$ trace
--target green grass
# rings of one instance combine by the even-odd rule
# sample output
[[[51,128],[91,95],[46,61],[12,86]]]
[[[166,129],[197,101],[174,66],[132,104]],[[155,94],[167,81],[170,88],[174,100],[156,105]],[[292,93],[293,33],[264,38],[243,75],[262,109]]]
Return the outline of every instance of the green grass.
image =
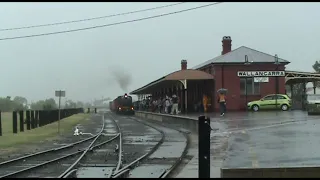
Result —
[[[24,132],[20,132],[19,120],[18,121],[18,133],[13,135],[12,120],[12,112],[9,113],[2,113],[2,126],[3,136],[0,136],[0,149],[7,148],[15,147],[19,145],[23,145],[25,144],[51,140],[59,138],[58,133],[58,122],[50,124],[30,130],[26,130],[26,126],[25,124]],[[60,119],[60,130],[61,134],[66,133],[73,133],[72,128],[76,125],[81,122],[86,122],[84,121],[90,117],[90,114],[76,114],[64,119]],[[18,118],[19,119],[19,115]]]

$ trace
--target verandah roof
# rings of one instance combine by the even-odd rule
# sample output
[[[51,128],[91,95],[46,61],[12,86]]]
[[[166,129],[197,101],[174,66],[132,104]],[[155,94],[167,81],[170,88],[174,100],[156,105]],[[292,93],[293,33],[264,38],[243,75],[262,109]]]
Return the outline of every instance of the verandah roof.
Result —
[[[169,87],[173,85],[178,85],[179,82],[180,84],[179,80],[205,80],[214,79],[214,78],[211,74],[198,70],[190,69],[186,69],[188,70],[181,70],[171,73],[156,80],[142,87],[131,92],[129,93],[132,94],[146,94],[154,92],[154,90],[155,90],[161,87]]]

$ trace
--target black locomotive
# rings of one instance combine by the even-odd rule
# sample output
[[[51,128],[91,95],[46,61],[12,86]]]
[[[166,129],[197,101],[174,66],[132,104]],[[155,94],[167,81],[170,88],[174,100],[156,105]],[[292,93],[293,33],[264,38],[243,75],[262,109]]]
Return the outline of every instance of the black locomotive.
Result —
[[[110,110],[118,114],[125,114],[134,115],[134,113],[135,113],[133,104],[132,97],[126,94],[122,96],[119,96],[111,102],[110,103]]]

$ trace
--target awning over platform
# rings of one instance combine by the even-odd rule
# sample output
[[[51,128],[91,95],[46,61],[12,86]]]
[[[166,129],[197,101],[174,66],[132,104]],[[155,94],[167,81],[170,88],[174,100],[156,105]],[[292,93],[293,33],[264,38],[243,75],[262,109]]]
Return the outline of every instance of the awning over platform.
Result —
[[[157,88],[181,84],[182,82],[180,81],[189,80],[207,80],[214,79],[214,77],[212,75],[202,71],[198,70],[191,69],[188,69],[184,70],[180,70],[167,75],[160,78],[138,89],[131,92],[129,93],[132,94],[146,94],[151,92]]]
[[[320,81],[320,73],[308,72],[290,71],[286,71],[285,80],[286,84],[290,84],[305,83],[311,82]]]

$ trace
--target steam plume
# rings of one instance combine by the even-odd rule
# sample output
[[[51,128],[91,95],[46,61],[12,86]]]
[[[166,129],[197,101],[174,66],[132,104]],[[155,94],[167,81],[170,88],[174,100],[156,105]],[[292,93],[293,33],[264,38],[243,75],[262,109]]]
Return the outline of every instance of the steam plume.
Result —
[[[119,86],[124,92],[127,92],[128,90],[128,86],[129,88],[132,78],[131,80],[131,76],[130,73],[122,68],[118,67],[114,67],[110,68],[110,71],[113,78]]]

